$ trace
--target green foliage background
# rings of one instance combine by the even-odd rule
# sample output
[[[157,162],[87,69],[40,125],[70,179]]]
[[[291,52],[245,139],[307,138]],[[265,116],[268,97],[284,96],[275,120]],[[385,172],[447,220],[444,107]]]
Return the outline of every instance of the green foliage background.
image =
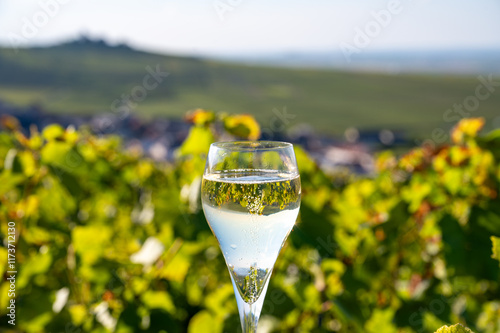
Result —
[[[17,313],[15,328],[6,323],[7,282],[3,279],[0,288],[1,330],[8,332],[109,332],[113,327],[115,332],[233,332],[240,327],[232,286],[222,255],[200,209],[199,188],[209,144],[218,138],[212,127],[216,117],[204,117],[196,122],[173,164],[156,163],[121,148],[119,138],[94,136],[85,130],[64,129],[54,125],[26,137],[14,128],[0,133],[0,275],[5,276],[7,260],[6,238],[8,221],[16,221]],[[498,260],[500,251],[500,131],[481,137],[475,136],[483,124],[480,119],[462,120],[453,133],[454,144],[434,149],[419,146],[398,160],[390,151],[380,155],[377,162],[378,173],[372,177],[362,178],[352,175],[339,179],[325,175],[299,146],[296,151],[302,182],[303,196],[300,217],[276,264],[260,322],[278,332],[433,332],[445,324],[462,323],[477,332],[495,333],[500,331],[500,269]],[[147,240],[163,244],[164,251],[155,262],[142,264],[133,262],[131,258]],[[68,300],[59,312],[53,310],[56,293],[61,289],[69,291]]]

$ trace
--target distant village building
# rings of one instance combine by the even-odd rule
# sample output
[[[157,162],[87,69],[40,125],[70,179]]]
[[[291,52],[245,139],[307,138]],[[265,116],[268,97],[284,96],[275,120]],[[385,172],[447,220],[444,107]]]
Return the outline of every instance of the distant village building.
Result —
[[[120,117],[109,112],[91,116],[67,115],[46,113],[41,108],[34,106],[23,108],[17,108],[0,101],[0,113],[12,115],[18,119],[27,134],[31,125],[36,125],[40,130],[51,123],[57,123],[65,127],[70,126],[79,127],[86,124],[97,135],[118,135],[123,138],[124,148],[134,153],[147,156],[156,161],[172,161],[175,156],[174,152],[188,136],[190,125],[180,119],[157,118],[147,121],[129,114],[125,117]],[[345,133],[345,139],[340,139],[323,135],[318,135],[311,126],[304,124],[299,124],[285,133],[277,133],[276,137],[263,139],[284,140],[303,146],[325,172],[332,173],[346,169],[359,174],[369,174],[374,172],[374,163],[373,152],[383,147],[403,142],[402,136],[389,130],[375,131],[360,131],[354,128],[347,129]]]

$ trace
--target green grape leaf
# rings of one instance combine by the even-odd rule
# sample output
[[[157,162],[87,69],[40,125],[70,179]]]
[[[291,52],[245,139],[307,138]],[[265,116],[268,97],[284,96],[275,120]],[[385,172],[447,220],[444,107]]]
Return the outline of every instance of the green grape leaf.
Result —
[[[474,333],[470,329],[465,327],[460,324],[455,324],[457,325],[449,326],[444,326],[437,330],[435,333]]]
[[[50,242],[51,240],[54,236],[54,232],[52,232],[46,229],[35,226],[31,226],[33,227],[28,228],[24,231],[23,238],[24,240],[30,244],[41,245]]]
[[[4,276],[4,274],[7,270],[8,256],[8,252],[7,248],[1,247],[0,248],[0,276]],[[0,306],[3,306],[3,302],[0,301]]]
[[[459,169],[449,169],[444,171],[443,178],[444,184],[448,190],[451,194],[456,195],[460,190],[463,186],[464,173],[463,170]]]
[[[375,309],[371,317],[365,325],[365,332],[372,333],[377,333],[381,332],[388,333],[394,333],[398,332],[396,327],[393,322],[394,313],[393,309],[388,308],[383,310],[381,309]]]
[[[48,143],[42,148],[41,153],[41,158],[42,162],[51,165],[55,166],[69,173],[74,174],[82,174],[86,172],[85,164],[83,163],[84,159],[76,149],[73,149],[72,145],[65,142],[53,141]]]
[[[500,129],[497,129],[490,132],[481,139],[481,141],[488,142],[495,142],[500,145]]]
[[[181,253],[177,253],[173,258],[160,272],[162,277],[168,280],[181,282],[185,280],[186,275],[191,264],[188,257]]]
[[[316,311],[321,308],[321,295],[314,284],[308,284],[302,291],[301,289],[302,295],[302,297],[303,301],[302,306],[304,310],[312,310],[312,311],[316,310]]]
[[[201,332],[212,333],[216,333],[221,332],[220,325],[216,325],[216,322],[212,315],[207,311],[199,311],[196,315],[192,317],[188,327],[188,333],[196,333]]]
[[[210,310],[214,313],[218,313],[222,314],[227,313],[231,310],[235,311],[235,303],[233,303],[234,295],[234,290],[231,284],[227,283],[215,290],[205,298],[206,308]]]
[[[11,172],[6,170],[0,174],[0,196],[6,193],[14,188],[19,184],[23,182],[26,179],[24,175],[20,174],[11,174]]]
[[[148,290],[143,294],[141,298],[145,306],[151,309],[160,309],[165,311],[169,313],[175,313],[175,306],[171,297],[167,292],[163,291],[156,291]]]
[[[212,131],[207,127],[192,127],[190,131],[188,136],[181,146],[179,151],[182,156],[192,155],[207,154],[211,143],[215,141]]]
[[[53,315],[52,311],[45,311],[45,312],[33,318],[30,318],[30,320],[22,325],[23,329],[23,331],[28,332],[43,332],[46,325],[50,322],[53,317]]]
[[[31,257],[25,262],[23,264],[23,269],[20,270],[18,282],[17,287],[21,290],[27,286],[32,276],[40,274],[46,274],[50,267],[52,263],[53,258],[49,251],[45,253],[38,253]]]
[[[410,212],[416,212],[420,206],[422,202],[432,191],[432,185],[426,182],[424,178],[420,177],[413,177],[409,185],[410,186],[403,187],[401,191],[402,197],[405,201],[409,203],[409,208]]]
[[[39,211],[41,218],[51,222],[52,226],[54,226],[64,219],[76,209],[76,201],[56,177],[50,176],[45,177],[44,182],[47,185],[38,188],[36,193],[39,203]]]
[[[80,304],[74,304],[76,305],[71,305],[69,308],[69,312],[71,317],[72,323],[76,325],[81,325],[85,320],[87,318],[88,312],[85,306]]]
[[[491,236],[492,246],[492,258],[497,259],[499,262],[500,265],[500,239],[499,237]]]
[[[23,151],[18,153],[19,161],[22,167],[25,176],[30,177],[34,175],[36,171],[37,167],[35,159],[32,153],[28,151]]]
[[[43,132],[42,130],[42,135],[46,140],[51,141],[62,138],[63,136],[65,131],[63,127],[57,124],[53,124],[44,128]]]
[[[195,109],[195,110],[188,112],[185,117],[185,120],[189,122],[198,126],[204,126],[213,123],[216,119],[216,117],[215,112],[207,110],[201,109]]]
[[[483,127],[485,122],[484,118],[465,118],[461,120],[457,124],[452,131],[451,135],[453,143],[459,144],[463,143],[467,138],[472,138],[476,137],[478,133]]]
[[[73,246],[76,253],[80,255],[84,263],[89,264],[95,263],[103,254],[105,248],[109,243],[112,233],[111,229],[106,226],[90,225],[88,226],[77,226],[72,231]]]
[[[294,146],[294,150],[297,162],[298,168],[301,174],[313,173],[317,170],[317,166],[315,162],[311,159],[307,153],[302,147],[295,145]]]
[[[259,125],[253,116],[246,114],[236,115],[226,116],[224,119],[224,127],[227,132],[237,137],[242,138],[248,140],[256,140],[260,137],[261,133],[260,127]]]

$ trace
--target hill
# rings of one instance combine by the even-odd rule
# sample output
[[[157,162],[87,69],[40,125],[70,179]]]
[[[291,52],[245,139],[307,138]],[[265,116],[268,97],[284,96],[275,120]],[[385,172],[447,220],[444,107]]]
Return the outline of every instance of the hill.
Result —
[[[273,127],[274,109],[282,110],[286,108],[288,114],[296,116],[288,119],[288,126],[309,123],[322,132],[340,134],[348,127],[397,129],[428,138],[436,127],[448,128],[453,123],[444,123],[443,116],[446,110],[474,95],[479,82],[475,77],[416,75],[398,75],[359,73],[313,69],[294,69],[251,66],[189,57],[169,56],[141,52],[123,45],[112,47],[103,42],[81,40],[75,42],[44,48],[19,49],[17,53],[10,49],[0,49],[0,101],[19,106],[36,104],[45,110],[52,112],[82,114],[110,112],[122,95],[136,94],[135,113],[145,117],[156,115],[179,117],[187,110],[199,107],[238,113],[253,113],[265,127]],[[498,123],[498,113],[500,105],[500,93],[492,93],[490,97],[481,102],[472,116],[484,116],[489,124]],[[145,78],[157,69],[169,73],[153,90],[144,90]],[[149,86],[153,86],[155,82],[148,79]]]

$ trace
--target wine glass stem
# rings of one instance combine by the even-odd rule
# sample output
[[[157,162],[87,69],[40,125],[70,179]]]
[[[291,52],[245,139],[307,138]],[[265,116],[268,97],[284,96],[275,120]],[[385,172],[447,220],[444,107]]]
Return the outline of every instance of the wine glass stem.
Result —
[[[260,315],[269,283],[269,279],[265,282],[260,296],[254,303],[250,304],[246,303],[242,298],[237,288],[234,280],[232,275],[230,274],[238,307],[242,329],[243,333],[257,333],[257,327]]]
[[[242,323],[242,327],[243,333],[255,333],[257,332],[257,328],[259,317],[260,316],[256,315],[257,305],[254,303],[250,305],[246,303],[244,303],[244,310]]]

